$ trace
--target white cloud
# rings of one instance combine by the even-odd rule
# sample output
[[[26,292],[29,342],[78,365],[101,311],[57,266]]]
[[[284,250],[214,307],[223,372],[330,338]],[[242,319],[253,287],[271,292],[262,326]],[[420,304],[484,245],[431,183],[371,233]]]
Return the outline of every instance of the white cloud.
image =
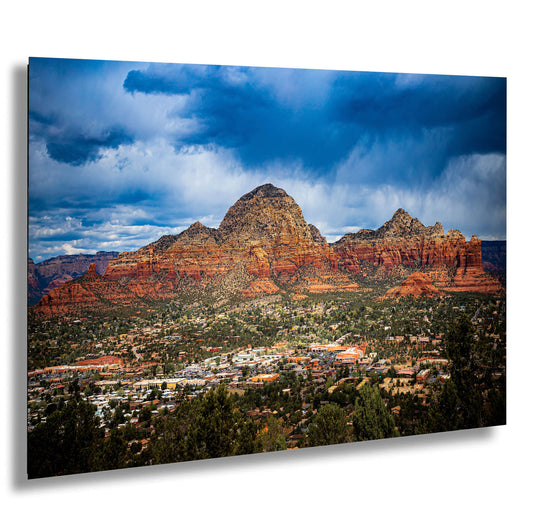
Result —
[[[64,254],[68,255],[81,254],[79,253],[86,254],[92,254],[96,253],[96,250],[92,249],[88,249],[80,247],[77,248],[67,243],[61,245],[61,247],[64,251]]]

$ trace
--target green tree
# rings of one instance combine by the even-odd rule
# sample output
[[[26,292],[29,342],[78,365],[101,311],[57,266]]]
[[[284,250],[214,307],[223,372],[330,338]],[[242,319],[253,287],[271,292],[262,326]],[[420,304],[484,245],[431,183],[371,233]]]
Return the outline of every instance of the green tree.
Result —
[[[217,389],[209,391],[202,399],[196,424],[193,430],[196,436],[198,443],[198,447],[201,457],[210,458],[232,455],[234,438],[236,437],[236,426],[237,416],[234,410],[233,402],[227,392],[226,387],[223,385]]]
[[[69,393],[76,397],[79,397],[80,393],[80,387],[78,378],[76,378],[71,382],[69,383],[68,390]]]
[[[282,423],[282,418],[278,419],[273,416],[269,416],[266,422],[266,426],[261,431],[259,435],[259,444],[260,450],[265,452],[285,450],[287,448],[286,437],[286,431]]]
[[[355,440],[359,441],[379,439],[397,436],[400,434],[395,430],[394,418],[382,399],[378,389],[365,384],[359,391],[359,397],[355,399],[355,404],[353,418],[353,431]]]
[[[140,422],[144,422],[151,421],[152,417],[152,413],[151,406],[147,405],[144,405],[139,413],[138,420]]]
[[[28,478],[39,478],[43,477],[86,472],[97,469],[94,460],[98,446],[103,436],[99,426],[99,418],[95,415],[96,409],[93,405],[73,397],[61,410],[54,411],[45,422],[38,425],[28,434]]]
[[[183,451],[184,441],[183,443],[184,435],[183,424],[180,425],[179,419],[174,417],[165,419],[159,418],[156,422],[156,431],[161,437],[152,443],[151,450],[154,464],[162,464],[186,460]]]
[[[438,396],[437,401],[430,406],[429,414],[428,432],[454,431],[460,427],[460,416],[459,412],[460,406],[460,401],[455,383],[451,380],[447,380],[444,384],[442,389]]]
[[[334,403],[330,403],[321,407],[314,418],[308,429],[307,438],[310,446],[318,446],[343,443],[349,441],[349,430],[344,410]]]
[[[474,329],[468,317],[464,313],[457,323],[450,326],[445,338],[445,348],[447,356],[450,361],[450,371],[451,377],[457,389],[461,414],[460,428],[470,428],[483,426],[483,405],[482,390],[476,384],[477,377],[481,374],[481,369],[480,345],[476,344],[474,337]]]
[[[335,382],[332,376],[328,377],[324,386],[325,391],[326,390],[330,388],[330,387],[334,385]]]
[[[257,431],[257,425],[252,419],[248,419],[248,420],[240,425],[240,431],[237,440],[237,444],[235,453],[238,455],[246,454],[250,454],[262,451],[260,444],[256,441]]]
[[[123,433],[118,429],[112,429],[109,438],[102,442],[95,457],[96,465],[96,469],[101,470],[105,470],[118,469],[126,467],[129,454],[128,453],[128,445],[124,438]]]

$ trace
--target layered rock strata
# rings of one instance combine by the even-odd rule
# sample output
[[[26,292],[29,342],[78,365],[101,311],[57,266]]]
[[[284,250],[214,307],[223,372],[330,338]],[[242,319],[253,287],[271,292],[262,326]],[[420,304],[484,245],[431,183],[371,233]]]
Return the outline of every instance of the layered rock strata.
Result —
[[[377,270],[389,269],[393,275],[393,270],[398,267],[415,268],[429,273],[436,287],[450,291],[466,291],[486,293],[493,293],[502,289],[501,284],[483,270],[481,258],[481,242],[475,234],[468,243],[460,231],[452,229],[445,235],[441,223],[426,227],[417,219],[411,217],[403,208],[394,213],[393,218],[377,230],[361,230],[357,233],[348,233],[332,246],[338,261],[338,269],[361,275],[367,267]]]
[[[131,290],[137,290],[136,285],[148,279],[166,282],[169,291],[175,291],[180,281],[187,278],[194,280],[198,285],[205,288],[213,279],[227,274],[238,263],[244,264],[247,272],[257,278],[269,278],[289,283],[303,267],[311,267],[326,273],[336,268],[336,259],[325,239],[315,227],[307,224],[299,207],[293,199],[280,189],[268,184],[257,188],[239,199],[228,211],[218,229],[207,228],[198,221],[176,237],[165,237],[134,252],[123,253],[109,263],[104,278],[111,280],[122,280]],[[274,288],[270,284],[267,290]]]
[[[91,263],[95,263],[96,271],[100,274],[104,273],[110,260],[118,256],[119,252],[108,252],[102,251],[93,255],[85,254],[59,256],[51,258],[36,264],[32,259],[28,257],[28,305],[36,304],[41,298],[45,294],[57,287],[67,282],[77,278],[86,273]]]
[[[421,297],[433,297],[439,295],[439,291],[432,283],[430,278],[427,274],[420,272],[416,272],[412,274],[398,286],[389,289],[384,296],[385,298],[408,297],[406,296]]]
[[[480,240],[474,235],[468,243],[461,231],[451,230],[445,235],[441,223],[426,227],[401,208],[379,229],[349,233],[330,246],[316,227],[306,223],[299,205],[283,190],[266,183],[241,197],[227,212],[218,229],[209,228],[197,222],[178,235],[168,235],[134,252],[125,252],[109,261],[104,276],[100,277],[94,264],[84,277],[64,284],[44,297],[36,310],[48,316],[66,313],[74,307],[129,304],[146,300],[170,299],[192,291],[206,293],[220,301],[238,295],[246,297],[277,293],[283,290],[312,293],[339,291],[359,291],[361,283],[389,284],[403,280],[415,271],[425,274],[411,276],[402,288],[434,296],[435,290],[493,293],[502,289],[501,284],[483,270]],[[29,264],[29,285],[35,285],[35,271]]]
[[[135,306],[139,307],[144,305],[143,301],[131,291],[123,287],[120,283],[104,279],[97,273],[96,264],[92,263],[85,274],[79,278],[61,285],[43,296],[35,308],[35,312],[47,317],[51,317],[74,313],[83,313],[89,310],[107,310],[112,306]]]

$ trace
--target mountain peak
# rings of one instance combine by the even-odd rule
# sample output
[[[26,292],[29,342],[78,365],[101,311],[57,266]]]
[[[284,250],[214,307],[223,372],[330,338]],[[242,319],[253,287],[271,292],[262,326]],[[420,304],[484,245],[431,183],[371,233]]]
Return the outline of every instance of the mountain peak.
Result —
[[[242,196],[238,201],[246,201],[257,198],[269,198],[284,197],[288,197],[287,193],[282,189],[276,187],[270,183],[268,183],[255,188],[255,189],[250,192]]]
[[[217,236],[219,241],[225,241],[229,238],[244,241],[257,241],[270,242],[277,240],[290,233],[293,237],[297,235],[304,240],[312,242],[313,238],[300,208],[292,197],[283,190],[269,183],[260,186],[243,196],[233,205],[228,210],[219,227]]]
[[[465,237],[461,231],[451,228],[446,235],[446,238],[449,239],[459,239],[464,241],[465,239]]]
[[[95,276],[99,276],[96,269],[96,264],[93,262],[91,262],[87,271],[86,276],[90,276],[94,277]]]
[[[424,232],[425,227],[417,218],[413,218],[408,212],[401,208],[400,208],[394,213],[393,217],[377,230],[376,234],[381,237],[392,237],[416,234]]]
[[[217,230],[213,228],[210,228],[204,225],[200,222],[196,221],[185,230],[179,234],[176,240],[178,242],[181,244],[188,243],[205,244],[209,239],[214,239],[216,236]]]
[[[84,283],[88,281],[90,282],[94,282],[94,280],[98,280],[102,278],[101,277],[100,275],[97,271],[96,265],[94,262],[90,263],[89,267],[86,273],[79,277],[74,280],[75,281],[82,283]]]
[[[422,237],[432,239],[444,238],[444,231],[441,223],[437,222],[432,226],[426,226],[416,218],[414,218],[405,210],[400,208],[396,210],[391,219],[386,222],[377,230],[361,229],[356,234],[348,233],[341,238],[336,244],[356,240],[373,240],[418,237]]]
[[[402,208],[398,208],[393,215],[392,219],[403,218],[412,218],[408,212]]]

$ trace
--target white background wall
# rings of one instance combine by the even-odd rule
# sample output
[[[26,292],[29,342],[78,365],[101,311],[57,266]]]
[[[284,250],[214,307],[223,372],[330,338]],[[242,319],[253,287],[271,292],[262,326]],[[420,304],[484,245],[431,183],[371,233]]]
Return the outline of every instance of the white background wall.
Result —
[[[527,254],[531,248],[531,154],[532,128],[531,17],[522,1],[365,1],[362,6],[346,1],[269,2],[237,1],[85,1],[11,1],[3,5],[0,51],[2,55],[1,111],[2,187],[1,317],[1,422],[2,506],[9,514],[108,513],[153,514],[338,513],[355,514],[365,511],[395,514],[524,514],[531,509],[532,410],[529,393],[533,343],[530,306],[531,270]],[[59,57],[386,71],[508,76],[508,423],[506,427],[310,450],[28,482],[25,478],[25,274],[26,270],[25,71],[28,56]]]

